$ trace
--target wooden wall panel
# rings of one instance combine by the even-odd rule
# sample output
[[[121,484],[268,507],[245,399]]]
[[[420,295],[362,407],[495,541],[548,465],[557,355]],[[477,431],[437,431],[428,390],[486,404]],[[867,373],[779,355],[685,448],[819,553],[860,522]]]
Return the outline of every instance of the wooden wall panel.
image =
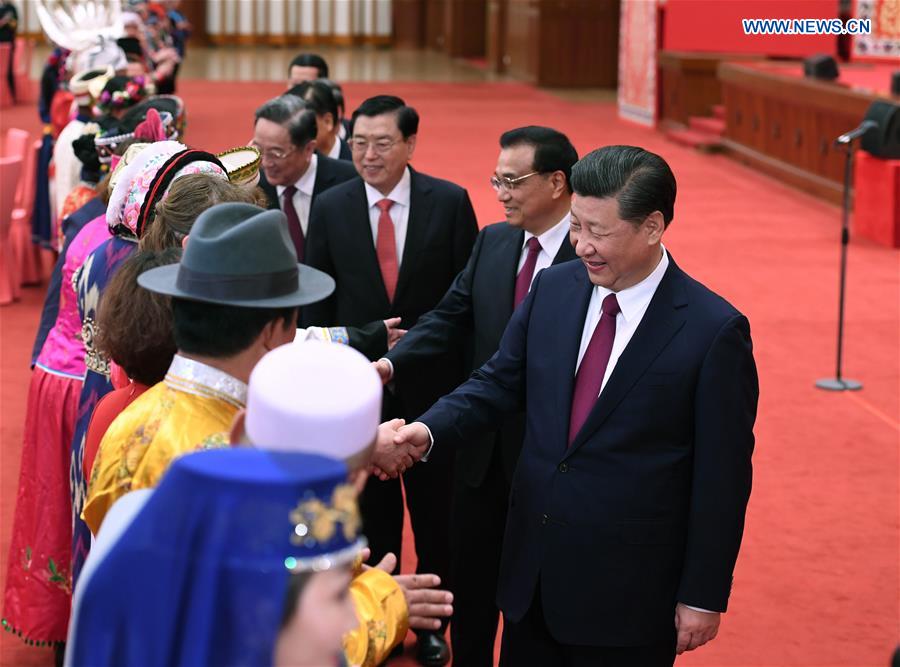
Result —
[[[506,4],[504,37],[506,42],[501,46],[494,44],[487,46],[487,51],[495,55],[490,59],[495,66],[499,59],[496,55],[500,49],[504,51],[503,60],[510,74],[541,86],[554,87],[616,87],[618,71],[619,0],[513,0]],[[491,40],[497,40],[497,31],[491,30],[486,33]]]
[[[454,1],[452,0],[425,0],[425,47],[442,51],[445,47],[445,24],[446,16],[445,1]]]
[[[583,87],[615,87],[617,83],[618,65],[619,0],[567,0],[563,2],[544,0],[540,4],[539,28],[540,34],[538,51],[543,55],[538,61],[538,84],[544,86]]]
[[[538,0],[514,0],[507,5],[507,17],[505,31],[505,47],[504,59],[508,73],[520,79],[533,83],[537,83],[537,44],[539,13]]]
[[[718,65],[725,60],[759,60],[763,57],[732,54],[680,52],[662,50],[659,54],[660,82],[660,119],[662,123],[687,124],[691,116],[712,116],[712,106],[722,103],[722,89],[717,73]]]
[[[444,46],[448,55],[455,57],[483,57],[486,52],[487,6],[486,0],[453,0],[445,3],[445,12],[444,25],[445,39]]]
[[[841,201],[843,183],[844,155],[833,147],[834,138],[857,125],[869,106],[878,96],[860,92],[835,84],[810,80],[779,73],[779,68],[798,65],[768,63],[755,67],[751,64],[723,63],[719,69],[726,114],[725,147],[738,159],[795,186],[836,203]]]
[[[506,28],[508,12],[508,0],[488,0],[487,5],[486,50],[486,55],[489,68],[498,73],[505,73],[507,69],[506,57]]]
[[[425,0],[394,0],[393,5],[394,46],[398,48],[408,48],[413,49],[425,47]]]

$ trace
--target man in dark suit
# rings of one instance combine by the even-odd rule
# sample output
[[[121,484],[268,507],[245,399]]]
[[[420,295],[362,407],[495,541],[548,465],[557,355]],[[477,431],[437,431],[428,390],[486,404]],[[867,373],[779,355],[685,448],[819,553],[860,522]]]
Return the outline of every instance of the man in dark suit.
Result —
[[[479,368],[495,353],[513,310],[525,297],[535,276],[541,269],[576,258],[574,249],[568,241],[571,189],[569,181],[572,168],[579,156],[566,136],[551,128],[530,126],[511,130],[500,136],[500,154],[491,183],[506,214],[506,221],[486,226],[477,237],[470,260],[436,308],[420,318],[406,336],[376,365],[383,379],[401,389],[405,380],[418,376],[420,363],[464,343],[473,347],[472,370]],[[458,450],[454,477],[451,564],[455,611],[451,626],[454,661],[467,667],[492,667],[499,612],[495,602],[498,570],[511,480],[522,444],[525,422],[523,413],[506,417],[500,428],[477,435],[477,443]]]
[[[396,444],[434,449],[430,457],[501,422],[502,416],[526,408],[526,435],[512,484],[498,587],[498,603],[505,616],[500,665],[600,665],[671,666],[677,653],[695,648],[714,638],[729,597],[751,483],[751,457],[758,396],[758,382],[747,319],[724,300],[680,270],[660,242],[674,214],[675,178],[663,159],[638,147],[610,146],[590,153],[572,169],[571,237],[580,260],[545,269],[511,319],[497,353],[464,384],[397,435]]]
[[[331,86],[323,80],[314,80],[304,82],[289,89],[286,94],[294,95],[304,100],[309,107],[316,115],[318,132],[316,140],[319,155],[341,160],[352,161],[352,155],[349,145],[339,134],[342,127],[338,104]]]
[[[326,302],[304,309],[303,320],[323,325],[333,322],[351,326],[400,315],[402,328],[408,329],[424,314],[436,306],[468,259],[479,228],[467,192],[454,184],[415,171],[408,165],[417,144],[418,114],[397,97],[379,96],[366,100],[354,113],[351,146],[355,165],[361,178],[336,186],[317,199],[311,213],[306,261],[336,278],[336,291]],[[452,461],[436,461],[434,467],[418,466],[403,478],[418,557],[417,571],[437,573],[444,581],[449,581],[449,525]],[[462,348],[454,347],[420,365],[418,374],[385,398],[384,416],[413,418],[460,382],[465,362]],[[403,500],[399,481],[371,479],[360,499],[364,525],[375,563],[387,552],[400,553],[403,525]],[[435,633],[419,633],[419,658],[426,664],[445,664],[450,655],[443,637]],[[386,338],[359,348],[371,360],[378,359],[389,350]]]
[[[284,95],[266,102],[256,111],[253,144],[261,152],[260,186],[267,195],[269,209],[280,208],[288,218],[288,227],[300,261],[304,261],[309,212],[313,201],[323,192],[333,186],[356,177],[356,171],[350,162],[335,160],[316,154],[317,121],[315,113],[298,96]]]

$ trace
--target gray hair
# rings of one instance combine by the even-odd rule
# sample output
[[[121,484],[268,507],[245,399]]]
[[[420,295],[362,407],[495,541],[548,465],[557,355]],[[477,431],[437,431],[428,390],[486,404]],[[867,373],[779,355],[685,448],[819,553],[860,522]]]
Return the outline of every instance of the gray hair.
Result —
[[[293,95],[281,95],[281,96],[268,100],[255,111],[255,122],[262,119],[281,125],[288,131],[292,144],[301,149],[317,136],[316,116],[303,99]]]

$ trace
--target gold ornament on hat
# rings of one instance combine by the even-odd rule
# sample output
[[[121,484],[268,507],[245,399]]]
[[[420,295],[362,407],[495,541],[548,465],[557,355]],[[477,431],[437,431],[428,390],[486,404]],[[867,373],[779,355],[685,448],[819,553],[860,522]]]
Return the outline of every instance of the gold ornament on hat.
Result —
[[[357,537],[361,524],[356,496],[352,487],[348,485],[340,485],[335,488],[329,504],[317,498],[313,498],[299,502],[289,515],[290,520],[294,527],[294,531],[291,537],[291,543],[297,546],[328,542],[334,537],[340,524],[344,539],[351,541]]]

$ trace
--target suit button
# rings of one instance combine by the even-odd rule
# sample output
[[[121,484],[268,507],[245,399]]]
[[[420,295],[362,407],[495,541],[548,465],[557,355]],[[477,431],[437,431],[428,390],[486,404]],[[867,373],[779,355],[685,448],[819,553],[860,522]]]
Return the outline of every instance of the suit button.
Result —
[[[549,516],[547,514],[543,514],[541,518],[541,523],[542,525],[546,525],[547,524],[549,520]]]
[[[568,471],[568,467],[566,463],[561,463],[558,467],[559,472],[561,473],[565,473]]]

